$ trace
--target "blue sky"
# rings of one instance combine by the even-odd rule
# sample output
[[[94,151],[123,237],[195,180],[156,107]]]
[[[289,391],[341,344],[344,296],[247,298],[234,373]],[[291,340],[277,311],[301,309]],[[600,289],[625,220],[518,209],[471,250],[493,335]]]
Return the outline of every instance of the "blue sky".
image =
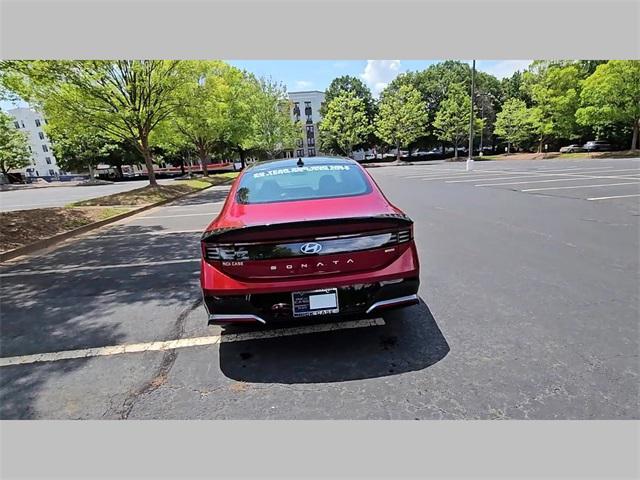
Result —
[[[439,60],[297,60],[244,60],[242,61],[230,61],[231,64],[254,73],[259,76],[270,76],[274,79],[282,81],[287,87],[287,91],[310,90],[325,90],[334,78],[344,75],[356,76],[364,80],[376,96],[384,87],[388,83],[400,73],[410,70],[421,70]],[[510,75],[517,70],[524,70],[531,61],[527,60],[482,60],[475,62],[478,69],[494,75],[500,79]]]
[[[350,75],[360,77],[369,87],[375,96],[392,80],[400,73],[410,70],[421,70],[439,60],[243,60],[241,61],[228,61],[233,65],[251,72],[259,76],[269,76],[284,83],[289,91],[312,90],[325,90],[334,78],[344,75]],[[510,75],[517,70],[524,70],[531,61],[527,60],[479,60],[476,64],[478,69],[494,75],[500,79]],[[0,102],[0,106],[4,111],[15,106],[8,102]]]

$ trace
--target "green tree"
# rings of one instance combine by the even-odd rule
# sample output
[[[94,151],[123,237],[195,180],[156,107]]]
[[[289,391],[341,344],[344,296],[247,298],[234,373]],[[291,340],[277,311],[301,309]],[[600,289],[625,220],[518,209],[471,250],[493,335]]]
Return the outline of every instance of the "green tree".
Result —
[[[198,158],[203,170],[204,176],[208,175],[207,165],[218,144],[224,141],[225,116],[229,98],[228,71],[234,68],[222,62],[218,61],[184,61],[182,67],[188,80],[182,84],[178,93],[181,100],[177,105],[174,115],[160,124],[158,134],[153,141],[162,144],[165,150],[175,153],[188,148],[192,149]]]
[[[259,82],[259,91],[253,105],[253,134],[250,145],[254,149],[261,151],[269,158],[273,158],[282,151],[294,148],[297,142],[301,137],[301,126],[292,121],[290,115],[290,101],[283,85],[271,79],[262,78]]]
[[[501,80],[501,98],[502,104],[508,100],[513,98],[521,100],[525,102],[527,107],[531,106],[532,101],[528,92],[522,88],[523,82],[523,78],[524,72],[516,71],[510,77],[506,77]]]
[[[244,168],[247,154],[257,147],[257,142],[255,136],[257,125],[255,114],[259,104],[262,104],[261,99],[262,91],[260,82],[250,73],[233,68],[225,72],[224,80],[225,86],[223,100],[225,108],[222,113],[220,143],[215,147],[224,151],[234,151],[239,155],[242,166]]]
[[[30,164],[31,156],[28,146],[28,141],[26,135],[15,128],[13,118],[0,110],[0,171],[7,176],[9,170],[22,168]]]
[[[372,130],[367,115],[365,102],[353,92],[345,91],[334,97],[328,104],[325,114],[319,126],[321,143],[324,149],[329,150],[333,144],[337,145],[343,154],[351,156],[354,146],[361,144]]]
[[[388,89],[398,88],[402,85],[411,85],[419,91],[426,106],[429,124],[433,124],[441,104],[445,99],[452,85],[461,84],[465,91],[469,91],[471,83],[471,67],[465,62],[449,60],[431,65],[423,71],[405,73],[400,75],[390,83]],[[476,71],[476,103],[479,107],[478,114],[482,113],[489,133],[495,117],[495,113],[500,110],[503,96],[501,83],[492,74]],[[426,147],[435,143],[439,140],[434,131],[430,131],[416,142]]]
[[[118,61],[12,61],[2,62],[1,68],[21,76],[21,80],[18,93],[25,99],[39,104],[50,119],[69,124],[74,123],[84,125],[87,130],[97,129],[116,141],[132,142],[145,160],[151,186],[157,186],[153,166],[153,160],[150,136],[159,123],[173,115],[180,101],[176,94],[186,79],[182,72],[180,61],[155,60],[122,60]]]
[[[438,139],[452,143],[454,147],[454,158],[458,158],[458,147],[469,135],[470,114],[471,106],[470,96],[462,84],[454,84],[449,87],[449,91],[446,97],[441,103],[433,124]],[[483,122],[479,119],[475,119],[474,124],[474,132],[479,132],[483,127]]]
[[[501,111],[497,115],[494,131],[494,134],[506,140],[508,145],[507,152],[511,151],[511,145],[521,146],[525,142],[529,141],[534,134],[535,127],[531,110],[527,108],[526,103],[518,98],[511,98],[504,103]]]
[[[594,127],[597,131],[601,132],[616,124],[624,125],[632,131],[630,146],[631,150],[640,148],[639,130],[640,126],[640,61],[632,60],[612,60],[604,64],[597,66],[595,72],[584,81],[581,96],[581,106],[576,112],[577,121],[581,124]]]
[[[364,102],[366,115],[369,125],[372,125],[377,111],[377,106],[369,88],[362,80],[354,76],[345,75],[334,79],[325,92],[325,98],[320,108],[320,114],[322,117],[326,116],[329,103],[339,95],[346,92],[352,93]],[[355,149],[362,147],[367,147],[375,144],[376,139],[372,128],[370,134],[365,138],[361,140],[359,144],[353,147]],[[337,151],[341,149],[335,142],[331,142],[326,138],[322,148],[328,151]]]
[[[533,114],[536,120],[536,128],[539,138],[538,151],[541,152],[545,141],[551,138],[560,139],[570,139],[576,136],[578,128],[575,115],[580,99],[581,70],[579,66],[573,63],[569,64],[546,64],[535,61],[532,70],[525,75],[525,89],[530,93],[535,110]]]
[[[324,101],[320,109],[320,113],[322,117],[326,116],[329,104],[333,99],[346,92],[351,93],[362,101],[364,105],[367,118],[372,122],[375,115],[375,102],[369,89],[363,81],[354,76],[345,75],[334,79],[326,90]]]
[[[400,148],[408,145],[426,133],[428,118],[425,105],[418,91],[412,85],[403,85],[398,88],[389,89],[382,92],[378,113],[375,120],[375,130],[378,137],[385,142],[396,147],[397,161],[400,161]]]
[[[390,83],[387,89],[393,90],[403,85],[410,85],[419,91],[426,108],[428,124],[433,124],[441,103],[445,99],[451,85],[456,84],[463,84],[468,91],[470,89],[471,71],[468,64],[460,61],[445,61],[431,65],[423,71],[409,72],[400,75]],[[437,138],[434,131],[428,131],[416,141],[425,146],[436,142]]]
[[[67,171],[84,171],[88,169],[90,180],[94,180],[94,171],[97,166],[102,163],[110,164],[111,157],[118,148],[118,146],[114,141],[107,138],[101,132],[94,130],[75,129],[74,131],[65,131],[54,125],[47,127],[47,132],[50,137],[54,151],[56,157],[60,166]]]

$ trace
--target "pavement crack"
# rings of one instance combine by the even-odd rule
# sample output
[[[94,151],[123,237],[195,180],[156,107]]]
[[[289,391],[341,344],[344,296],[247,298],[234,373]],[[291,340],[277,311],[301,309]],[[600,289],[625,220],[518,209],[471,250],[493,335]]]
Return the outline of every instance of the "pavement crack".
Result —
[[[118,419],[127,420],[136,403],[143,397],[153,392],[166,383],[170,371],[171,371],[179,352],[175,349],[165,351],[158,367],[153,377],[139,388],[129,393],[119,408],[113,413]],[[180,339],[184,333],[186,320],[191,313],[202,304],[202,299],[200,298],[180,313],[175,322],[171,332],[168,338],[175,339]]]

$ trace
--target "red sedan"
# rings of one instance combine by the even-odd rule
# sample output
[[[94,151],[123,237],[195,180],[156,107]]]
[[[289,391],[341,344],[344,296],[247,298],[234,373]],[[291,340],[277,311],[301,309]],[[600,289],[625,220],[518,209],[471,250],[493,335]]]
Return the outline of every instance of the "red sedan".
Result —
[[[259,163],[245,170],[235,181],[221,211],[202,234],[201,288],[210,323],[219,324],[247,322],[269,323],[321,315],[327,319],[352,318],[380,313],[384,309],[418,303],[419,263],[413,236],[413,223],[403,212],[388,201],[368,173],[356,162],[349,159],[314,157],[301,159],[285,159]]]

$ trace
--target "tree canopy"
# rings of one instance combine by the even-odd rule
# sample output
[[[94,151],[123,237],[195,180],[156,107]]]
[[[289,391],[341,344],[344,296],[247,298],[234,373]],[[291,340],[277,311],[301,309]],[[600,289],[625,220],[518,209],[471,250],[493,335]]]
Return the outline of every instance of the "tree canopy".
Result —
[[[132,142],[144,158],[151,185],[156,185],[151,146],[149,140],[151,134],[158,124],[172,115],[180,103],[176,94],[187,80],[179,61],[157,60],[140,60],[92,61],[25,61],[3,62],[2,68],[20,77],[19,94],[27,100],[38,103],[51,121],[63,124],[81,124],[88,130],[97,129],[113,140]]]
[[[450,142],[454,145],[454,156],[458,157],[458,147],[463,140],[469,136],[469,129],[471,110],[471,102],[469,93],[465,89],[463,84],[453,84],[449,88],[446,98],[441,102],[440,107],[436,114],[434,125],[436,135],[439,139]],[[478,132],[483,126],[481,119],[475,119],[474,124],[474,132]]]
[[[275,80],[262,78],[259,82],[259,90],[252,105],[253,125],[253,133],[249,141],[249,146],[266,154],[267,158],[272,158],[280,152],[289,149],[293,149],[302,134],[300,125],[293,122],[290,116],[290,101],[283,85]]]
[[[594,73],[584,81],[581,96],[581,106],[576,113],[577,121],[581,124],[593,127],[599,133],[604,133],[616,124],[623,124],[633,132],[630,146],[631,150],[640,148],[640,141],[638,133],[640,121],[640,61],[626,60],[612,60],[604,64],[598,65]]]
[[[403,85],[398,88],[383,91],[380,101],[378,113],[375,120],[375,130],[378,137],[383,141],[396,147],[397,160],[400,161],[400,148],[407,146],[426,133],[428,118],[426,107],[419,92],[412,85]]]
[[[505,139],[508,143],[507,150],[509,153],[511,145],[521,146],[525,142],[529,141],[534,134],[534,122],[531,111],[527,107],[525,102],[517,98],[511,98],[505,102],[501,111],[497,115],[495,126],[495,134]]]
[[[30,164],[31,154],[29,150],[27,136],[22,132],[15,128],[13,118],[7,114],[0,111],[0,171],[6,175],[10,170],[22,168]]]
[[[328,104],[324,117],[319,125],[321,142],[324,149],[330,150],[335,143],[344,155],[351,156],[354,146],[363,142],[372,130],[367,114],[365,102],[353,92],[345,91],[334,97]]]

